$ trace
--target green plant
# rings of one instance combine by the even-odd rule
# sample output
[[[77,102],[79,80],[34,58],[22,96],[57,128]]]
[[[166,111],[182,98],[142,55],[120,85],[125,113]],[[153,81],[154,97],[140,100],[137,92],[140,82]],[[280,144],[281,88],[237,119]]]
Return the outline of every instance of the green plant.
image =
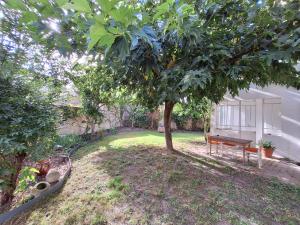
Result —
[[[114,190],[121,191],[125,190],[127,187],[128,186],[122,183],[123,178],[119,176],[118,176],[109,181],[108,186],[109,188],[113,188]]]
[[[43,158],[53,147],[53,140],[56,134],[56,129],[57,115],[56,110],[53,106],[53,96],[42,93],[42,91],[36,88],[34,81],[27,81],[23,76],[5,75],[1,75],[0,78],[0,162],[0,189],[1,205],[11,201],[18,177],[21,170],[24,159],[29,156],[34,159]]]
[[[77,144],[81,144],[83,142],[83,138],[82,140],[81,136],[73,134],[68,134],[70,135],[59,136],[56,138],[55,143],[56,145],[60,145],[64,147],[66,149],[68,149]]]
[[[269,141],[261,140],[259,144],[260,146],[266,149],[271,149],[275,150],[276,147],[273,145],[271,141]]]
[[[134,108],[133,109],[130,114],[129,119],[131,122],[133,127],[145,128],[149,128],[151,124],[151,120],[148,114],[149,114],[150,111],[143,107],[139,106],[138,106]]]
[[[113,134],[117,134],[117,129],[115,128],[110,128],[109,130],[110,134],[115,135]]]
[[[72,119],[77,117],[81,115],[81,109],[77,107],[67,106],[60,106],[59,108],[62,112],[62,120],[64,121],[68,119]]]
[[[15,191],[17,192],[21,192],[25,190],[28,186],[30,183],[34,182],[36,178],[36,174],[40,172],[35,168],[29,167],[27,166],[21,169],[18,180],[18,184],[16,189]]]
[[[96,215],[92,220],[90,225],[106,225],[107,223],[107,221],[104,215],[100,214],[96,214]]]
[[[23,19],[20,25],[21,29],[28,31],[39,44],[47,46],[50,50],[56,49],[65,54],[71,55],[75,53],[79,55],[89,52],[94,64],[98,64],[100,68],[105,64],[112,68],[111,79],[108,83],[115,87],[128,89],[129,93],[135,93],[140,104],[153,109],[164,103],[164,121],[166,145],[168,150],[173,150],[171,127],[171,114],[175,104],[190,97],[198,101],[205,97],[215,103],[221,101],[226,93],[237,96],[240,89],[248,89],[252,83],[262,87],[273,83],[300,88],[299,73],[294,67],[300,59],[299,48],[299,5],[297,0],[283,1],[244,1],[203,0],[179,1],[172,0],[162,1],[138,1],[133,4],[127,0],[105,1],[90,1],[86,0],[60,1],[51,2],[45,1],[39,4],[34,1],[19,0],[17,5],[14,0],[4,4],[18,11]],[[58,29],[49,29],[51,22],[53,27]]]

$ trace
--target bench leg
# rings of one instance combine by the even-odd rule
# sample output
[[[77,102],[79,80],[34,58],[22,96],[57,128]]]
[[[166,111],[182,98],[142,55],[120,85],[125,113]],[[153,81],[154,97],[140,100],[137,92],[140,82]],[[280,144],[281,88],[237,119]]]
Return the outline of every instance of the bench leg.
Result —
[[[243,163],[245,166],[245,147],[243,147]]]

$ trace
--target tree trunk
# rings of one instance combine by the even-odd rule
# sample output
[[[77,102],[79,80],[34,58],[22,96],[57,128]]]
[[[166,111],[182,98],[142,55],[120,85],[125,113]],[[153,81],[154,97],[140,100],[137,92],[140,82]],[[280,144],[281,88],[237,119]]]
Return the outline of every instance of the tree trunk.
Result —
[[[23,162],[26,156],[25,152],[24,154],[18,154],[18,155],[14,157],[12,165],[14,165],[14,167],[15,173],[11,174],[9,178],[8,179],[9,183],[9,187],[2,191],[0,197],[0,205],[2,206],[6,204],[10,204],[13,198],[13,194],[16,188],[17,184],[18,177],[20,172],[22,168]]]
[[[164,119],[164,125],[165,135],[166,147],[168,151],[172,151],[174,150],[172,141],[171,126],[171,114],[175,103],[168,101],[165,102]]]

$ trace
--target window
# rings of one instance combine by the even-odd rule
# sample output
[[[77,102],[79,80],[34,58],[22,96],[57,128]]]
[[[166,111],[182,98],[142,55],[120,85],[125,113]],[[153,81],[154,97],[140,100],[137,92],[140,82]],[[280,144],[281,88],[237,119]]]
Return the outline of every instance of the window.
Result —
[[[256,125],[256,107],[255,102],[253,106],[253,104],[242,105],[244,104],[242,102],[241,109],[241,127],[249,128],[251,127],[255,127]]]
[[[217,107],[217,128],[221,129],[242,130],[251,130],[255,129],[256,121],[256,105],[255,101],[233,101],[229,102],[223,102],[219,105]],[[241,119],[241,124],[240,122]]]
[[[264,100],[263,109],[264,131],[264,134],[280,135],[281,133],[281,100],[279,99],[266,99]]]

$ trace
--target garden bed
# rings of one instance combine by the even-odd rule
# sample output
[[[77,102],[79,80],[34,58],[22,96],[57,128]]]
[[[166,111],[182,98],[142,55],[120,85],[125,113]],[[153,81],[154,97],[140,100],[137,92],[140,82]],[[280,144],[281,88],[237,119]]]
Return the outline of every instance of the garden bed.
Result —
[[[62,187],[65,182],[71,171],[71,162],[70,158],[66,155],[61,155],[49,158],[50,168],[56,170],[60,173],[60,177],[58,181],[54,183],[50,183],[49,189],[43,192],[37,196],[33,196],[32,192],[34,185],[38,182],[45,181],[45,176],[37,176],[36,182],[31,183],[29,187],[23,192],[17,194],[14,198],[11,205],[10,210],[0,215],[0,224],[13,218],[31,209],[38,203],[51,194],[57,191]],[[26,162],[25,165],[30,166],[34,166],[32,162]]]

